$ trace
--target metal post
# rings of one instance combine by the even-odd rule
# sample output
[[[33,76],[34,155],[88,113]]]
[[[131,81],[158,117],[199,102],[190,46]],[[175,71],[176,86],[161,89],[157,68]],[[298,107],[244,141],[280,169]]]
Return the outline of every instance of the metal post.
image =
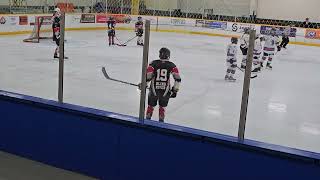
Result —
[[[202,19],[204,19],[205,14],[206,0],[201,0],[203,1],[202,6],[203,14],[202,15]]]
[[[143,59],[142,68],[141,85],[140,104],[139,119],[141,123],[144,123],[145,106],[146,94],[146,88],[147,84],[146,79],[147,70],[148,62],[149,46],[150,38],[150,20],[146,20],[145,27],[144,47],[143,52]]]
[[[121,2],[120,13],[123,14],[123,0],[121,0]]]
[[[105,6],[106,10],[106,15],[108,12],[108,0],[106,0],[106,8]]]
[[[61,16],[60,29],[60,36],[59,53],[59,75],[58,92],[58,100],[61,104],[63,101],[63,88],[64,70],[64,49],[65,25],[65,12],[62,12]]]
[[[188,18],[188,16],[189,12],[188,14],[189,6],[189,0],[187,0],[186,4],[187,2],[186,9],[186,18]]]
[[[94,13],[93,10],[94,4],[94,0],[91,0],[91,7],[89,13]],[[87,12],[86,11],[86,13],[87,13]]]
[[[12,12],[12,0],[9,0],[9,9],[11,15]]]
[[[248,104],[249,94],[251,73],[253,57],[254,44],[256,35],[256,30],[251,30],[250,33],[250,38],[249,43],[248,54],[247,58],[246,67],[245,71],[243,88],[242,97],[241,108],[239,125],[238,134],[238,139],[239,141],[243,141],[244,140],[245,130],[246,121]]]
[[[155,8],[156,4],[155,6],[155,0],[153,0],[153,16],[155,16]]]

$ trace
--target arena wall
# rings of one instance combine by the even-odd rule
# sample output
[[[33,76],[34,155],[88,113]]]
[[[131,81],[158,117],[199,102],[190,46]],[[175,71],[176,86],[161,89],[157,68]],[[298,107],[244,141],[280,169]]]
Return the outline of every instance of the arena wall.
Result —
[[[151,20],[153,31],[164,32],[184,33],[224,37],[239,36],[245,27],[250,27],[256,29],[257,33],[261,33],[264,28],[272,26],[256,24],[251,24],[232,22],[212,21],[182,18],[166,17],[145,16],[144,18]],[[0,19],[5,19],[1,25],[0,23],[0,35],[30,34],[31,34],[33,28],[30,24],[34,23],[36,15],[0,15]],[[105,18],[103,14],[84,14],[93,16],[90,22],[82,22],[83,14],[67,14],[66,19],[66,31],[77,30],[106,30]],[[295,36],[290,38],[292,44],[306,45],[311,46],[320,46],[320,31],[315,29],[295,28]],[[131,30],[133,31],[137,16],[129,15],[115,15],[117,18],[129,20],[124,23],[117,23],[117,30]],[[50,31],[52,26],[47,25],[42,27],[42,30]],[[27,22],[22,18],[23,17],[27,17]],[[281,28],[279,25],[277,28]]]
[[[14,154],[57,167],[73,171],[104,180],[126,180],[130,179],[149,180],[179,179],[183,180],[208,179],[257,179],[261,180],[280,179],[320,179],[320,154],[247,140],[243,142],[238,142],[237,138],[153,121],[140,122],[137,118],[58,102],[7,92],[0,90],[0,113],[1,117],[0,136],[0,150]]]

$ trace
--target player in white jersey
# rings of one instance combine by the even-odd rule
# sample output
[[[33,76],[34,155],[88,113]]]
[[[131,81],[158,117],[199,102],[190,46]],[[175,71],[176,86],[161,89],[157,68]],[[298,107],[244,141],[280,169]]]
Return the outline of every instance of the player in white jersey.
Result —
[[[271,29],[270,33],[271,34],[264,37],[265,42],[264,47],[264,51],[262,60],[263,60],[261,65],[263,68],[263,63],[267,58],[268,56],[267,66],[265,66],[269,69],[272,69],[271,63],[272,63],[273,58],[275,54],[276,49],[280,42],[278,36],[276,36],[276,31],[273,27],[273,29]]]
[[[228,45],[227,50],[227,69],[225,77],[226,82],[227,81],[235,81],[237,80],[233,77],[236,71],[237,63],[237,47],[238,39],[234,37],[232,37],[231,40],[231,44]]]
[[[253,54],[253,60],[254,70],[251,72],[256,73],[261,71],[261,67],[260,62],[261,64],[261,58],[260,60],[261,56],[263,47],[262,44],[262,42],[264,39],[262,36],[258,35],[256,37],[254,49]]]
[[[243,56],[242,62],[241,64],[241,68],[244,69],[245,69],[247,60],[247,56],[249,43],[249,28],[245,28],[244,30],[244,34],[241,35],[240,40],[240,48],[242,52]]]

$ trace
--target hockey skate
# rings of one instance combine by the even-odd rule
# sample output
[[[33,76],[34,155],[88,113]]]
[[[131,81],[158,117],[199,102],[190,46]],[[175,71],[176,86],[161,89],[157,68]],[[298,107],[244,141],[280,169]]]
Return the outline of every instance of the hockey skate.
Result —
[[[229,76],[227,74],[225,77],[225,81],[228,81],[229,80]]]
[[[272,70],[272,67],[270,63],[267,63],[266,68],[267,69]]]
[[[261,68],[265,67],[263,66],[263,62],[261,62],[260,65]]]
[[[245,65],[241,65],[241,69],[246,69],[246,66]]]
[[[231,82],[235,82],[237,80],[231,76],[230,76],[228,80]]]
[[[54,59],[59,59],[59,56],[55,55],[54,54]],[[65,56],[64,59],[69,59],[69,58]]]
[[[259,67],[255,68],[253,71],[252,69],[252,73],[258,73],[262,70],[260,69],[262,68]]]

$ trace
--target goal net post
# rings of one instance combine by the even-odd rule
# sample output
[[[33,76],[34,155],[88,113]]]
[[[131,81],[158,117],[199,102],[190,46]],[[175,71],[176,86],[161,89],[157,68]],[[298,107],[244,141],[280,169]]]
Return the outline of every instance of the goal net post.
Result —
[[[35,16],[35,18],[34,23],[30,23],[34,25],[33,29],[29,37],[23,40],[25,42],[35,43],[39,43],[41,39],[52,39],[52,30],[51,25],[52,27],[52,16]]]

